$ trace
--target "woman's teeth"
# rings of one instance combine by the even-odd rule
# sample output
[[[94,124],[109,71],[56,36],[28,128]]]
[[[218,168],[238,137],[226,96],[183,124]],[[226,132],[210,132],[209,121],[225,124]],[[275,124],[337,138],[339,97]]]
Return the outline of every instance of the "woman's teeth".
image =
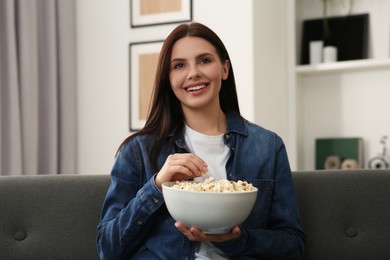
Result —
[[[196,86],[188,88],[187,87],[187,91],[194,91],[199,90],[205,87],[207,85],[198,85],[200,86]]]

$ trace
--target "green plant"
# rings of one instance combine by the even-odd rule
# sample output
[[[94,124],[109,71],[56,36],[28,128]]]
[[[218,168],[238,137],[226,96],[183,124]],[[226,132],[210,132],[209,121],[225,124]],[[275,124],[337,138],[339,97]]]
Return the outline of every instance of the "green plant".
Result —
[[[328,4],[333,0],[321,0],[323,5],[323,39],[325,40],[329,40],[331,37],[331,29],[329,25],[328,18]],[[350,15],[352,12],[353,7],[354,3],[354,0],[342,0],[344,1],[339,0],[338,3],[344,8],[342,9],[347,9],[347,15]]]
[[[323,6],[323,39],[326,40],[331,38],[331,32],[328,20],[328,2],[331,0],[322,0]]]

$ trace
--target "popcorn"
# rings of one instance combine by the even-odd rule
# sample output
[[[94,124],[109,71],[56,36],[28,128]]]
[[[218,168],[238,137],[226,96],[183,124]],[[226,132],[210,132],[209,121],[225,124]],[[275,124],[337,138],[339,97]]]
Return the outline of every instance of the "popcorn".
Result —
[[[233,181],[225,180],[221,180],[215,181],[215,177],[210,177],[202,182],[196,183],[198,182],[182,181],[176,181],[176,184],[172,186],[172,188],[184,190],[189,191],[212,192],[233,192],[254,191],[258,189],[251,184],[245,181],[238,180],[237,182]]]

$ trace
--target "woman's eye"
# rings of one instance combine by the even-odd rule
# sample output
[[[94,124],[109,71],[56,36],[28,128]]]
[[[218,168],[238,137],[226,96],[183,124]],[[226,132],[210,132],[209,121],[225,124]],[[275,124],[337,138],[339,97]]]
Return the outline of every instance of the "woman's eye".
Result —
[[[202,64],[205,64],[210,63],[210,59],[206,58],[204,58],[200,60],[201,65]]]
[[[178,63],[173,65],[173,69],[179,69],[184,67],[184,64],[182,63]]]

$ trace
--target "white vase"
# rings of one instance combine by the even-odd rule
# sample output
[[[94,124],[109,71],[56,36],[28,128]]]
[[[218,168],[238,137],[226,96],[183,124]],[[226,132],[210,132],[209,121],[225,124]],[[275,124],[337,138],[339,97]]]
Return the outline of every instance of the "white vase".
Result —
[[[322,63],[323,45],[323,41],[319,40],[320,41],[310,41],[309,45],[310,49],[310,57],[309,55],[310,60],[310,64],[313,65],[317,64]]]

